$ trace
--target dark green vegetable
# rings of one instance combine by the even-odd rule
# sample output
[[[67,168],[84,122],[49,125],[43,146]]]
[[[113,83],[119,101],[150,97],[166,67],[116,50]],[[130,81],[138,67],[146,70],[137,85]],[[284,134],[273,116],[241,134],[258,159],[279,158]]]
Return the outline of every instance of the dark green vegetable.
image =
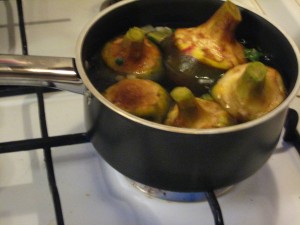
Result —
[[[244,53],[245,51],[245,56],[248,60],[253,62],[254,61],[259,61],[264,54],[256,49],[254,48],[245,48]]]
[[[120,57],[118,57],[115,59],[115,63],[120,66],[124,64],[124,59]]]
[[[157,27],[153,28],[146,33],[146,35],[149,39],[150,40],[157,44],[161,44],[165,39],[169,37],[173,34],[173,30],[171,28],[167,27]]]

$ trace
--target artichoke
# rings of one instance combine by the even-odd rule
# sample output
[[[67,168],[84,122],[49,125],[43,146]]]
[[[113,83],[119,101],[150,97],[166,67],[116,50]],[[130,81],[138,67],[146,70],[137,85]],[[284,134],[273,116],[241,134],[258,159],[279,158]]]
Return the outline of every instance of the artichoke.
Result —
[[[137,27],[133,27],[128,30],[125,35],[122,35],[106,43],[102,50],[101,55],[102,59],[106,65],[108,67],[113,71],[112,76],[115,76],[116,80],[119,80],[121,75],[121,78],[131,77],[143,79],[159,80],[163,75],[164,70],[163,67],[161,52],[157,46],[146,38],[143,30]]]
[[[260,62],[253,62],[239,65],[229,70],[225,74],[215,85],[212,89],[211,93],[214,99],[221,105],[235,118],[240,122],[246,122],[258,118],[276,108],[286,97],[286,90],[280,73],[274,68],[267,66]]]
[[[168,78],[178,86],[185,86],[192,90],[195,94],[203,94],[209,90],[225,71],[237,65],[245,63],[247,60],[245,56],[244,46],[235,39],[235,32],[236,28],[242,19],[238,7],[229,1],[226,1],[206,22],[196,27],[182,28],[175,29],[174,33],[166,32],[166,29],[161,32],[157,31],[147,34],[150,38],[160,45],[164,53],[164,61]]]
[[[203,129],[208,128],[217,128],[221,127],[228,126],[235,124],[235,120],[217,103],[211,100],[195,97],[189,89],[185,87],[176,87],[171,91],[171,96],[175,101],[176,103],[173,108],[169,112],[165,121],[166,125],[189,128]]]
[[[169,109],[171,99],[168,93],[161,85],[155,82],[150,80],[138,79],[123,79],[106,89],[103,95],[111,102],[120,108],[132,114],[142,118],[156,122],[161,123],[165,117]]]
[[[197,27],[176,29],[174,36],[174,41],[177,48],[185,54],[194,57],[203,63],[216,68],[227,70],[234,66],[245,62],[244,47],[235,38],[235,30],[238,24],[241,22],[242,18],[238,7],[229,1],[226,1],[206,22]]]

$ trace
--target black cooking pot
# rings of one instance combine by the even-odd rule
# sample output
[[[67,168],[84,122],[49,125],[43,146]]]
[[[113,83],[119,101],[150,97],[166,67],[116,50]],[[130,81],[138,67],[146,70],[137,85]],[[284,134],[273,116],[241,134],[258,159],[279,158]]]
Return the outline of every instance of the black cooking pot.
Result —
[[[220,6],[223,2],[212,0],[126,0],[115,4],[99,13],[86,27],[79,38],[77,52],[74,66],[71,59],[59,59],[60,69],[65,68],[62,77],[57,68],[45,66],[44,61],[58,63],[57,58],[28,57],[21,60],[20,56],[0,56],[1,68],[9,67],[9,71],[0,73],[2,84],[17,83],[10,78],[18,74],[31,73],[19,70],[29,67],[26,60],[34,59],[35,63],[31,64],[40,66],[51,70],[50,73],[55,75],[56,80],[32,80],[32,75],[21,79],[21,83],[51,86],[71,90],[65,86],[61,87],[61,82],[78,84],[79,88],[71,85],[73,91],[85,93],[85,117],[88,133],[95,148],[108,163],[122,174],[141,183],[157,188],[174,191],[204,191],[220,188],[234,184],[254,174],[269,159],[280,137],[289,104],[296,94],[299,86],[299,52],[293,41],[279,29],[262,16],[256,14],[244,8],[240,8],[243,19],[237,30],[237,39],[246,41],[249,45],[258,47],[269,56],[265,63],[277,69],[282,75],[288,91],[288,96],[284,102],[270,113],[258,119],[245,123],[229,127],[209,129],[193,129],[172,127],[148,121],[134,116],[118,108],[103,97],[100,92],[101,84],[97,76],[100,71],[95,71],[95,59],[104,43],[134,26],[146,26],[144,25],[180,27],[196,26],[207,20]],[[44,72],[40,69],[39,76],[44,73],[48,76],[49,72]],[[18,64],[18,69],[12,68],[14,64]],[[80,78],[76,74],[74,67],[79,72]],[[82,89],[81,80],[85,84]]]

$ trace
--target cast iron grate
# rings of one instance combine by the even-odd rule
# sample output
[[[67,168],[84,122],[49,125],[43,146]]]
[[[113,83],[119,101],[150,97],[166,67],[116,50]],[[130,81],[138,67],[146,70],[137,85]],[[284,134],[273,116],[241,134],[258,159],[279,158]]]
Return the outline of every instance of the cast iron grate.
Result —
[[[285,123],[285,132],[283,138],[284,141],[292,144],[296,149],[299,155],[300,155],[300,135],[297,129],[298,122],[299,118],[298,114],[296,110],[290,108],[288,111],[287,117]]]

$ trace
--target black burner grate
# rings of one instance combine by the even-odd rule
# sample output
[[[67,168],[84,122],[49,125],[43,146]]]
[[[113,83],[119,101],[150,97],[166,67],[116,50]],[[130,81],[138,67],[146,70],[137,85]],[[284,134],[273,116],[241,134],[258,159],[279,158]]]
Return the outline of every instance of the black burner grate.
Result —
[[[298,121],[299,119],[297,111],[293,109],[289,109],[287,117],[285,124],[285,135],[284,133],[283,139],[284,141],[293,144],[296,149],[299,155],[300,155],[300,135],[297,129]]]
[[[33,87],[21,86],[1,86],[0,89],[0,97],[5,97],[18,95],[22,95],[27,94],[36,93],[37,88]],[[50,92],[59,91],[59,90],[47,88],[42,88],[43,93],[48,92]]]

